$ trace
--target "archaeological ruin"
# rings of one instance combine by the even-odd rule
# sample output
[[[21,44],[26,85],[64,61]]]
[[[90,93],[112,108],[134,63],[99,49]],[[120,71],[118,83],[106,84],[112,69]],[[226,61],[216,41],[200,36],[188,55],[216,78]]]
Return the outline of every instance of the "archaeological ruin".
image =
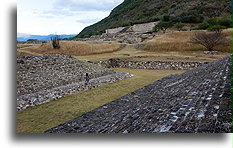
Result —
[[[232,62],[231,55],[187,71],[185,73],[181,74],[167,76],[144,87],[128,94],[102,106],[89,112],[85,113],[78,117],[45,131],[44,133],[230,133],[232,125],[231,98],[231,84]]]

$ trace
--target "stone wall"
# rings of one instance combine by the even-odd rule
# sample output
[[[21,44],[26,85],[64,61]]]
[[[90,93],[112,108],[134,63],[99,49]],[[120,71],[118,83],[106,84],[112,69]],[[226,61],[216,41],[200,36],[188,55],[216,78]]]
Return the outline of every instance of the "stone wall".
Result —
[[[126,68],[143,69],[160,70],[186,70],[198,67],[201,65],[209,63],[207,62],[184,62],[166,61],[132,61],[122,60],[117,58],[113,58],[105,61],[93,62],[96,64],[98,64],[104,67],[109,68],[113,68],[117,67],[122,68]]]

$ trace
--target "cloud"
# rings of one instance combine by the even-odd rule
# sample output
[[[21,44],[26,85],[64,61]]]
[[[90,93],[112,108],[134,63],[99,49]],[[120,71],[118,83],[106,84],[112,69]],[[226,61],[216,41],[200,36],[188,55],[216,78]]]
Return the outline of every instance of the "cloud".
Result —
[[[97,18],[94,18],[96,19],[82,19],[76,20],[76,22],[84,24],[91,24],[99,21],[101,19]]]
[[[116,5],[124,1],[122,0],[64,0],[56,0],[56,2],[54,4],[54,8],[57,9],[61,9],[66,8],[71,11],[109,11],[113,9]]]
[[[34,14],[44,18],[64,17],[68,17],[75,16],[79,18],[83,18],[83,20],[78,19],[78,22],[94,22],[97,18],[98,20],[101,18],[106,17],[106,13],[108,15],[110,11],[111,10],[117,5],[123,1],[123,0],[76,0],[55,0],[52,5],[50,9],[36,10],[34,10]],[[84,20],[87,19],[86,21]]]
[[[19,32],[27,33],[32,34],[50,34],[55,32],[63,34],[70,34],[79,33],[83,28],[99,21],[108,16],[111,10],[125,0],[54,0],[50,1],[44,0],[36,1],[24,0],[20,0],[20,3],[18,3],[17,16],[17,28]]]

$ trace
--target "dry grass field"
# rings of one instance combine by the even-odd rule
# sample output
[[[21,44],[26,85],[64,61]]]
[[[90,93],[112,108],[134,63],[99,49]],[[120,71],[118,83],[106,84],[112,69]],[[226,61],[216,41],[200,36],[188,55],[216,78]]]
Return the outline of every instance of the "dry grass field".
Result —
[[[75,56],[80,55],[101,54],[99,53],[111,53],[116,51],[120,49],[125,45],[114,42],[88,42],[70,41],[61,41],[60,44],[61,48],[59,49],[53,49],[51,43],[43,44],[38,46],[25,48],[18,50],[17,55],[18,56],[23,56],[27,55],[27,53],[38,55],[49,54],[62,54]]]
[[[28,55],[33,56],[37,56],[45,54],[63,54],[75,56],[81,60],[89,61],[93,61],[106,60],[110,58],[123,58],[131,60],[157,60],[168,61],[166,60],[173,61],[212,61],[224,56],[228,55],[231,51],[231,29],[227,29],[222,32],[226,35],[225,43],[217,47],[215,50],[220,51],[217,55],[206,55],[202,53],[207,49],[199,45],[192,44],[189,42],[191,37],[193,36],[195,32],[201,32],[199,31],[192,31],[170,32],[161,35],[147,42],[141,43],[145,45],[142,49],[135,49],[133,45],[129,45],[122,44],[115,42],[91,42],[69,41],[61,41],[61,49],[52,49],[51,43],[39,45],[38,46],[22,48],[17,50],[17,56],[26,56]]]
[[[17,44],[17,48],[23,48],[33,46],[37,46],[41,44]]]
[[[144,50],[153,52],[158,51],[198,51],[202,51],[206,50],[203,46],[197,45],[190,43],[190,38],[196,33],[201,32],[205,32],[203,31],[183,31],[179,32],[178,31],[174,32],[170,32],[157,37],[145,43],[146,46],[143,48]],[[231,29],[226,29],[228,30],[224,30],[223,33],[226,37],[226,39],[222,45],[217,46],[214,50],[223,52],[227,52],[231,53],[231,37],[232,33]]]

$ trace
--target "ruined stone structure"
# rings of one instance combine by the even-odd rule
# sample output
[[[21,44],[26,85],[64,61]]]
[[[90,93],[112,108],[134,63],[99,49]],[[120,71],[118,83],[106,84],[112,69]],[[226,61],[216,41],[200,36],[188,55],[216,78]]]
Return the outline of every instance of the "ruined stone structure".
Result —
[[[105,34],[99,35],[94,35],[89,38],[78,38],[74,40],[81,41],[117,41],[121,43],[134,44],[139,43],[150,40],[154,37],[159,35],[159,33],[157,33],[153,32],[153,27],[159,22],[149,22],[151,23],[138,24],[132,25],[134,26],[120,27],[111,29],[107,29]]]
[[[106,30],[106,34],[113,34],[118,33],[127,27],[117,27],[119,28],[108,29]]]
[[[100,66],[79,60],[70,56],[64,55],[46,55],[42,56],[29,56],[17,57],[17,110],[27,109],[28,107],[37,105],[54,100],[58,99],[62,97],[82,91],[100,86],[109,83],[115,82],[115,81],[131,77],[131,75],[127,73],[119,73],[109,69],[104,68]],[[87,72],[90,76],[90,87],[85,86],[85,75]]]
[[[231,59],[231,55],[188,71],[179,75],[171,75],[148,85],[140,89],[126,95],[80,116],[48,130],[44,133],[227,133],[231,132],[232,123],[231,100],[231,74],[232,70]]]
[[[186,70],[198,67],[204,64],[206,64],[209,62],[186,62],[168,61],[132,61],[124,60],[116,58],[114,58],[104,61],[95,62],[93,63],[98,64],[106,68],[125,68],[142,69],[160,70]]]
[[[151,23],[137,24],[136,24],[131,27],[127,30],[127,31],[131,32],[130,31],[138,33],[139,31],[139,33],[142,32],[148,32],[153,31],[153,27],[159,22],[149,22]]]
[[[153,31],[153,27],[159,22],[148,22],[150,23],[136,24],[132,26],[126,27],[120,27],[111,29],[107,29],[106,32],[106,34],[110,34],[123,33],[127,33],[131,32],[132,33],[140,33],[149,32]]]

